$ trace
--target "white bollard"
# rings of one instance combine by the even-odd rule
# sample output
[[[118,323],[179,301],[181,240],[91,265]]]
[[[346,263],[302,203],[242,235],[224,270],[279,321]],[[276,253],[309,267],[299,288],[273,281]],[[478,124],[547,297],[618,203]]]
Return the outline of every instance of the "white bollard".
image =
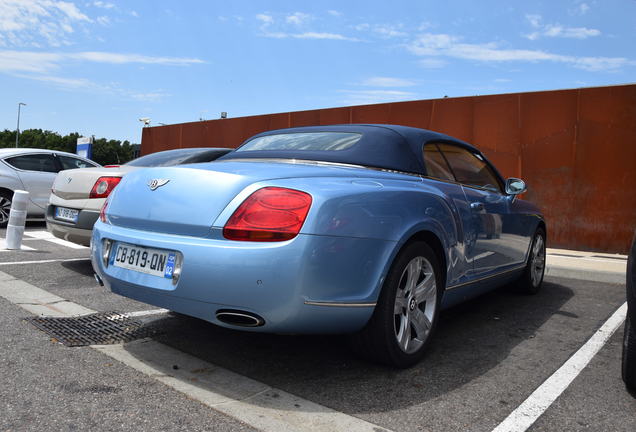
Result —
[[[14,193],[6,232],[6,249],[21,249],[21,244],[25,227],[29,192],[21,190],[16,190]]]

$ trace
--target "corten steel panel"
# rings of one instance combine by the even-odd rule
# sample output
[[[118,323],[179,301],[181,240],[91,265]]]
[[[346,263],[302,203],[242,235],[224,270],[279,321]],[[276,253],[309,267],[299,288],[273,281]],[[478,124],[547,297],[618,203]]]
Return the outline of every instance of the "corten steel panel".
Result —
[[[520,150],[519,96],[514,95],[496,95],[494,96],[486,96],[474,98],[473,110],[473,136],[472,140],[474,144],[479,146],[483,150],[492,150],[503,153],[508,153],[512,155],[519,156]]]
[[[505,177],[520,176],[528,182],[529,190],[524,197],[538,204],[546,216],[548,226],[549,246],[612,252],[626,252],[636,221],[636,84],[609,87],[403,102],[316,110],[189,123],[160,127],[144,128],[142,135],[142,154],[173,148],[183,147],[197,140],[205,143],[201,146],[235,147],[248,137],[262,131],[300,125],[354,123],[391,123],[432,129],[463,139],[476,145],[494,162]]]
[[[580,101],[579,114],[580,118],[585,120],[608,125],[609,127],[627,129],[632,131],[636,130],[636,85],[629,86],[618,86],[612,87],[590,88],[580,90]]]
[[[291,120],[291,127],[297,127],[319,125],[320,123],[320,110],[314,110],[310,111],[304,111],[294,112],[290,114]]]
[[[272,114],[268,116],[269,124],[268,128],[261,131],[262,132],[269,130],[281,129],[290,127],[290,121],[291,113],[280,113],[276,114]]]
[[[577,243],[593,249],[606,249],[608,245],[619,245],[621,250],[628,250],[636,225],[636,139],[636,86],[620,91],[616,88],[581,89],[579,100],[576,161],[576,170],[573,182],[577,206],[577,211],[572,221],[573,225],[579,229],[575,239]]]
[[[351,119],[352,111],[348,106],[344,108],[321,109],[319,112],[320,117],[319,122],[320,125],[345,124],[351,123]]]
[[[219,136],[224,147],[232,147],[234,148],[240,145],[246,137],[246,130],[248,127],[248,117],[237,118],[223,119],[218,123],[220,127],[218,131]]]
[[[410,101],[408,102],[404,102],[392,103],[387,123],[421,128],[430,129],[431,116],[433,107],[434,101]]]
[[[239,145],[246,139],[261,132],[270,128],[270,124],[271,122],[269,116],[255,116],[251,117],[246,117],[246,123],[245,128],[242,132],[241,140],[235,145],[230,147],[235,147]]]
[[[569,247],[578,229],[571,222],[577,210],[574,193],[575,159],[575,139],[578,91],[557,91],[555,92],[539,92],[520,95],[521,151],[522,158],[521,175],[529,182],[529,191],[526,198],[535,202],[539,205],[545,216],[548,228],[549,245],[559,247]]]
[[[490,162],[492,162],[500,173],[504,178],[515,177],[519,177],[518,170],[519,172],[520,156],[514,155],[504,152],[498,152],[494,150],[485,150],[480,147],[480,148],[486,156]],[[524,199],[528,198],[527,194],[524,198]]]
[[[190,123],[183,125],[182,124],[180,140],[179,148],[202,147],[208,147],[210,139],[214,136],[209,131],[209,126],[202,121],[195,123]]]
[[[473,110],[474,98],[446,98],[435,100],[433,104],[430,125],[429,129],[445,133],[468,142],[472,142],[473,128],[474,119],[473,118]]]
[[[473,109],[473,134],[472,143],[480,149],[493,162],[504,177],[521,177],[521,157],[519,111],[519,97],[515,95],[493,95],[474,98]]]
[[[391,104],[379,104],[375,105],[365,105],[352,107],[351,119],[351,123],[387,123],[390,115]]]

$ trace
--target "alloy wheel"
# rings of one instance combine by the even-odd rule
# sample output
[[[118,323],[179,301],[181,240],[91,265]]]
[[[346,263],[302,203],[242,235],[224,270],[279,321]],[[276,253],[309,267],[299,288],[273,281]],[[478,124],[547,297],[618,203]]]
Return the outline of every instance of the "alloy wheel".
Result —
[[[410,261],[403,271],[396,292],[394,307],[394,331],[397,342],[401,350],[408,354],[416,352],[424,343],[429,336],[437,305],[437,290],[435,273],[432,265],[427,259],[421,256],[417,256]]]
[[[535,243],[533,247],[532,254],[531,273],[532,285],[535,287],[539,285],[542,279],[544,271],[545,265],[545,245],[544,240],[542,235],[537,235],[535,239]]]
[[[4,197],[0,196],[0,224],[2,224],[8,222],[10,212],[11,204],[11,200]]]

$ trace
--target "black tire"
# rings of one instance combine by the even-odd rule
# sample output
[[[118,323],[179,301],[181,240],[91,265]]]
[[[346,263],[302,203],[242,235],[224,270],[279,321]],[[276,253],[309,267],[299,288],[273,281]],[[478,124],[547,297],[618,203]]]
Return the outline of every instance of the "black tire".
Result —
[[[546,262],[546,236],[543,228],[538,228],[535,232],[529,253],[527,265],[522,275],[517,282],[515,288],[520,292],[527,294],[535,294],[539,292],[542,285],[545,272]]]
[[[407,368],[419,362],[424,355],[436,327],[443,291],[443,280],[441,270],[436,255],[426,243],[418,241],[408,244],[397,256],[388,273],[372,317],[363,330],[352,336],[354,350],[370,360],[399,368]]]
[[[636,391],[636,332],[631,323],[631,319],[628,313],[625,323],[623,344],[622,363],[622,377],[627,388],[633,391]]]
[[[0,193],[0,228],[6,228],[9,218],[9,214],[12,202],[13,193],[9,191],[1,190]]]

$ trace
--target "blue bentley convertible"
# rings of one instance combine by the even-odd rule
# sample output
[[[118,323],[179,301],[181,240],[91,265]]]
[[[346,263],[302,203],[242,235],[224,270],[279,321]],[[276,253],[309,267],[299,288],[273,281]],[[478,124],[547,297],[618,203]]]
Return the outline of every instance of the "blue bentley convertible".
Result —
[[[400,367],[410,366],[421,358],[435,328],[440,309],[478,295],[506,283],[514,282],[519,289],[532,293],[539,290],[544,274],[546,225],[537,207],[516,197],[527,189],[522,179],[504,179],[477,148],[451,137],[426,130],[392,125],[337,125],[269,131],[252,137],[235,151],[212,163],[189,166],[144,169],[127,174],[108,199],[92,232],[92,263],[99,278],[115,293],[231,328],[274,333],[351,333],[355,347],[377,361]]]

